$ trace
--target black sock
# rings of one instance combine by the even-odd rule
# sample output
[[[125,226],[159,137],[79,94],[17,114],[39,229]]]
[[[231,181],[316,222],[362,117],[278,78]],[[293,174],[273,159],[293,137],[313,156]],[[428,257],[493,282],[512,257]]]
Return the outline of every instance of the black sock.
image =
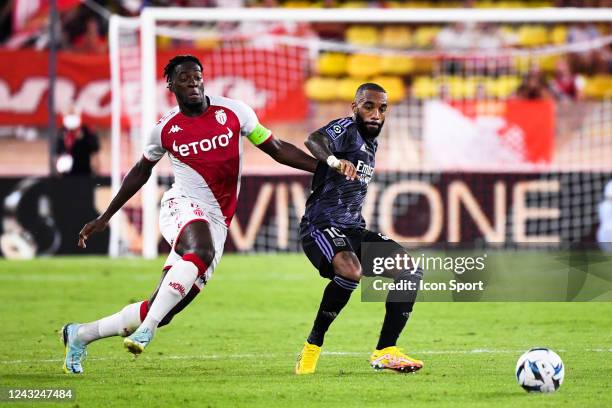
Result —
[[[323,343],[325,334],[333,321],[348,302],[353,291],[358,285],[358,283],[336,275],[333,280],[328,284],[324,291],[318,312],[311,332],[307,339],[308,343],[316,345],[320,347]]]
[[[409,315],[412,309],[413,303],[411,302],[388,302],[385,303],[386,312],[378,343],[376,349],[380,350],[387,347],[395,346],[398,338],[407,323]]]
[[[380,350],[387,347],[395,346],[398,338],[405,326],[412,311],[417,292],[418,284],[422,276],[422,272],[413,274],[408,271],[403,271],[394,283],[405,282],[413,282],[415,290],[408,290],[410,289],[389,291],[385,306],[386,312],[378,343],[376,349]]]

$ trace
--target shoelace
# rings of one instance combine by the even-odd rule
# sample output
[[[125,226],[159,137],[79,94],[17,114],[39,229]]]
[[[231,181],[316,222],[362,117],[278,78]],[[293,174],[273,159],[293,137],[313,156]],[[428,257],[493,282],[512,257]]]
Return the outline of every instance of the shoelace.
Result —
[[[400,364],[404,361],[411,362],[412,364],[413,360],[406,355],[405,354],[402,349],[398,347],[393,354],[390,354],[390,361],[391,361],[396,364]]]
[[[73,364],[78,363],[79,363],[85,360],[87,356],[87,350],[85,349],[79,349],[73,353],[74,358],[73,359]]]
[[[148,329],[144,329],[134,337],[136,341],[143,342],[145,341],[148,342],[150,338],[150,332]]]

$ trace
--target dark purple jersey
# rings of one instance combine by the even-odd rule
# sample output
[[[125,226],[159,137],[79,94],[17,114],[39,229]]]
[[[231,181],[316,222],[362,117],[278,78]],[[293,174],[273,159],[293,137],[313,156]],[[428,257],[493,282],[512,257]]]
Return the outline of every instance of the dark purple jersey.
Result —
[[[366,196],[368,184],[373,176],[377,143],[375,138],[361,137],[356,124],[351,117],[334,120],[316,132],[323,134],[328,137],[331,143],[331,151],[339,159],[344,159],[353,163],[357,170],[358,178],[354,180],[348,180],[325,163],[319,162],[312,180],[311,194],[306,203],[306,209],[301,224],[301,236],[308,234],[314,229],[331,226],[345,229],[360,228],[365,228],[365,221],[361,214],[363,204]]]

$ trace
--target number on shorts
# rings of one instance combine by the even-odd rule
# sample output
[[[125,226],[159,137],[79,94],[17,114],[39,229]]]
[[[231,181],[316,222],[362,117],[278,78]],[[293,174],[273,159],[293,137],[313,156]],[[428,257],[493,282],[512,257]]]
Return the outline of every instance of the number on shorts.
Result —
[[[335,238],[346,238],[346,235],[341,232],[335,227],[325,228],[324,230],[332,239]]]

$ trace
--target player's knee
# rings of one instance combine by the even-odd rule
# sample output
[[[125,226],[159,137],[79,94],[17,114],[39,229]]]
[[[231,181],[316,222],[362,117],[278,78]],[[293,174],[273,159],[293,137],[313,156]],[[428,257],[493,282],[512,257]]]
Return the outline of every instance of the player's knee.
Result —
[[[342,252],[337,254],[333,261],[334,270],[336,274],[341,276],[352,281],[359,282],[362,276],[362,269],[360,264],[357,258],[353,253],[346,252]]]
[[[349,264],[345,264],[342,268],[340,268],[335,272],[339,275],[347,279],[357,282],[359,282],[362,276],[362,270],[360,265]]]
[[[184,256],[188,254],[192,254],[198,257],[206,266],[210,266],[213,260],[215,255],[215,250],[211,247],[196,247],[185,252]]]
[[[361,267],[350,267],[339,273],[338,272],[339,275],[356,282],[359,282],[362,276],[362,274]]]

